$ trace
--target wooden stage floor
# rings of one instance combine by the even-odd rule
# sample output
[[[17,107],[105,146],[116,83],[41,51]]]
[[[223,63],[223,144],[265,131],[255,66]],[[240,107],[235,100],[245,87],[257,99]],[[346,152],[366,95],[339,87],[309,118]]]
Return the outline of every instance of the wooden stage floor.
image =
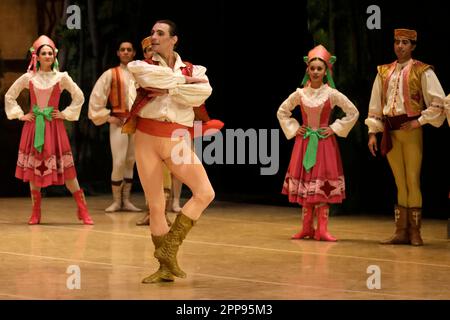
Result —
[[[31,203],[30,198],[0,198],[0,299],[89,299],[214,300],[221,299],[232,300],[267,299],[271,300],[334,299],[450,299],[450,243],[447,239],[447,221],[424,219],[422,233],[426,245],[422,247],[378,245],[378,241],[391,235],[394,225],[392,219],[386,216],[330,216],[329,230],[340,240],[336,243],[289,239],[299,226],[300,208],[216,202],[209,207],[183,243],[178,254],[180,266],[188,273],[187,279],[177,279],[174,283],[152,284],[141,284],[142,279],[156,270],[158,265],[153,255],[153,248],[148,227],[136,227],[135,222],[143,214],[126,212],[107,214],[102,210],[110,203],[111,197],[106,195],[86,198],[96,225],[84,226],[76,218],[74,201],[69,197],[43,198],[42,209],[42,225],[27,226]],[[144,208],[143,195],[135,194],[134,203]],[[368,277],[371,284],[379,283],[382,288],[368,288]],[[80,289],[72,288],[74,283],[80,283]]]

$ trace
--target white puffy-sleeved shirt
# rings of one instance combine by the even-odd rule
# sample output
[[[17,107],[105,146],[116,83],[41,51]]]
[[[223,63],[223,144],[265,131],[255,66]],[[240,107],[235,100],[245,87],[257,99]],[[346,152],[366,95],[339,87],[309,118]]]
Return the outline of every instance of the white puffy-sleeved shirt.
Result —
[[[184,75],[182,73],[182,68],[187,66],[182,61],[179,55],[175,52],[176,60],[173,70],[166,63],[157,53],[151,58],[159,64],[154,66],[143,61],[135,61],[128,63],[128,68],[133,75],[135,80],[140,87],[149,87],[163,89],[168,89],[168,94],[154,98],[141,109],[138,114],[139,117],[163,121],[174,122],[185,126],[192,127],[194,119],[194,113],[192,108],[202,105],[211,94],[212,90],[209,81],[205,83],[186,84]],[[197,65],[193,65],[192,77],[195,77],[208,80],[205,67]]]
[[[332,88],[327,85],[323,85],[319,88],[315,89],[309,86],[304,88],[299,88],[288,97],[281,105],[278,110],[277,115],[281,127],[288,140],[296,136],[297,131],[301,125],[296,119],[291,117],[293,109],[297,106],[299,106],[302,100],[306,104],[308,108],[321,108],[327,100],[330,99],[331,109],[338,105],[345,113],[345,117],[336,120],[329,126],[335,134],[341,137],[346,137],[358,119],[359,113],[355,105],[344,95],[337,90]]]
[[[112,69],[107,69],[100,77],[95,84],[90,96],[88,116],[96,125],[101,125],[107,122],[111,112],[111,110],[106,107],[107,105],[111,89],[112,75]],[[126,96],[125,99],[128,110],[130,110],[136,97],[136,85],[133,77],[126,66],[122,64],[120,64],[123,77],[123,82],[125,86],[125,92]]]
[[[385,106],[382,105],[382,96],[383,86],[381,78],[378,73],[373,84],[369,108],[369,115],[365,122],[368,127],[370,133],[382,132],[384,128],[382,116],[396,116],[406,114],[406,110],[404,105],[403,92],[403,73],[407,70],[406,66],[414,61],[411,59],[403,64],[398,63],[390,79],[386,95],[387,97]],[[422,92],[424,97],[425,105],[429,107],[433,100],[443,98],[445,94],[439,81],[436,75],[432,69],[428,69],[421,75],[421,80]],[[433,108],[426,108],[421,112],[421,116],[417,119],[421,125],[429,123],[434,126],[439,127],[445,119],[441,116],[443,115]],[[394,94],[397,87],[399,88],[397,94],[398,100],[396,104],[393,102],[395,94]]]
[[[437,107],[435,105],[434,108],[439,108],[441,109],[441,111],[447,119],[447,121],[450,127],[450,94],[449,94],[442,100],[437,104]]]
[[[61,91],[66,90],[70,93],[72,100],[71,104],[61,111],[67,121],[77,121],[84,101],[84,97],[83,93],[76,83],[72,79],[67,72],[63,72],[49,71],[51,72],[37,71],[39,72],[26,73],[16,80],[6,93],[5,96],[5,109],[8,119],[18,119],[24,115],[24,112],[17,102],[17,98],[23,89],[29,89],[29,82],[32,81],[34,87],[39,90],[40,89],[45,90],[50,88],[59,83]]]

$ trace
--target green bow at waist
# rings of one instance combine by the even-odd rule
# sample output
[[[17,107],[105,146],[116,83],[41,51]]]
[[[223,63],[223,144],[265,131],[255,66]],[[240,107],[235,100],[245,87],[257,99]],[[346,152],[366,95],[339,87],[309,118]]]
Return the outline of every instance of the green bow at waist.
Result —
[[[53,110],[53,107],[45,107],[42,111],[37,105],[33,105],[33,112],[36,118],[35,123],[35,130],[34,147],[40,152],[42,152],[43,147],[45,138],[45,119],[46,119],[51,122],[52,118],[51,114]]]
[[[309,172],[311,168],[315,165],[317,152],[318,144],[319,139],[322,139],[326,137],[320,133],[324,129],[320,129],[314,130],[308,127],[307,126],[303,139],[309,138],[306,151],[303,160],[303,165],[307,172]]]

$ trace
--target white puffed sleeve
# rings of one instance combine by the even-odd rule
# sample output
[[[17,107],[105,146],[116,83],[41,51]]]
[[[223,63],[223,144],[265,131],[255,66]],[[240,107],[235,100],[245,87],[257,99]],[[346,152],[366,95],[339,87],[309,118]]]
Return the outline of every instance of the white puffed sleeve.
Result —
[[[112,74],[111,68],[110,70],[105,71],[96,82],[92,91],[89,99],[88,118],[93,121],[95,125],[101,125],[107,122],[109,116],[111,111],[106,107],[111,88]]]
[[[63,114],[66,120],[71,121],[78,121],[82,106],[85,100],[83,92],[67,73],[65,71],[60,81],[60,86],[62,90],[66,90],[70,93],[72,101],[70,105],[65,108],[61,113]]]
[[[445,120],[445,114],[438,109],[434,108],[430,108],[432,102],[438,99],[443,99],[445,96],[443,89],[436,75],[432,69],[427,69],[422,75],[421,79],[422,91],[424,96],[425,104],[428,107],[421,112],[421,115],[418,120],[421,125],[428,124],[432,124],[435,128],[441,126]]]
[[[128,62],[127,67],[133,76],[136,82],[139,86],[144,88],[147,87],[163,89],[171,89],[175,88],[179,84],[184,84],[186,81],[184,75],[175,74],[171,68],[163,66],[155,65],[150,64],[144,61],[133,61],[129,63]]]
[[[447,121],[450,127],[450,95],[448,95],[444,100],[444,113],[446,114],[447,120]]]
[[[291,139],[296,136],[296,133],[300,126],[299,122],[295,119],[291,117],[293,109],[300,104],[300,94],[296,91],[290,95],[280,106],[277,112],[277,117],[279,121],[281,127],[287,139]],[[299,90],[301,89],[296,89]]]
[[[23,89],[29,89],[29,82],[31,77],[31,73],[25,73],[15,81],[5,94],[5,111],[8,119],[12,120],[14,119],[18,119],[24,115],[23,109],[19,105],[17,102],[17,99]]]
[[[346,137],[352,128],[355,124],[359,116],[359,113],[355,105],[344,95],[334,88],[331,93],[330,99],[333,106],[337,106],[341,108],[345,113],[345,117],[336,120],[330,127],[336,135],[342,137]]]
[[[184,84],[179,84],[174,88],[169,90],[169,95],[174,101],[179,103],[188,107],[197,107],[204,103],[211,94],[212,92],[212,88],[210,84],[207,76],[206,75],[206,68],[202,66],[198,65],[194,65],[193,68],[192,76],[198,78],[208,80],[208,82],[204,83]]]
[[[369,106],[368,116],[365,120],[365,124],[369,127],[368,128],[369,133],[375,133],[384,131],[383,117],[382,94],[382,82],[380,77],[378,73],[373,84]]]

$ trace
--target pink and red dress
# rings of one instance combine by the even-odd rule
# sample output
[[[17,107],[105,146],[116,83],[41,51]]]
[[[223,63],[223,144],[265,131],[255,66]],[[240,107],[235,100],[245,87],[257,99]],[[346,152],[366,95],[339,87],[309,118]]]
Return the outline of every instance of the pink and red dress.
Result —
[[[37,113],[34,121],[24,121],[19,148],[15,176],[25,182],[30,182],[39,187],[44,187],[52,185],[63,185],[65,181],[76,178],[76,170],[69,140],[63,120],[59,119],[44,118],[45,127],[44,132],[44,143],[40,151],[35,146],[36,123]],[[33,108],[38,107],[40,112],[49,107],[56,109],[60,108],[59,104],[61,92],[65,89],[71,93],[73,103],[62,111],[66,120],[73,121],[78,119],[84,97],[82,92],[66,72],[39,72],[25,74],[14,83],[5,95],[5,106],[8,119],[20,118],[24,113],[16,100],[22,89],[29,89],[30,95],[30,112],[33,113]]]
[[[331,88],[327,85],[323,85],[317,89],[309,87],[298,89],[285,100],[280,107],[277,114],[281,126],[288,139],[295,138],[295,143],[293,148],[289,165],[283,184],[282,193],[288,196],[289,202],[298,203],[302,205],[324,203],[341,203],[345,197],[345,182],[340,153],[335,135],[325,138],[319,138],[318,140],[315,164],[308,171],[303,164],[308,144],[312,138],[295,134],[300,127],[299,121],[291,117],[293,108],[299,106],[301,111],[303,123],[311,131],[316,131],[321,128],[330,127],[337,136],[346,137],[357,120],[359,112],[351,101],[337,90]],[[336,120],[333,124],[329,124],[332,111],[335,106],[339,106],[346,114],[342,119]]]

